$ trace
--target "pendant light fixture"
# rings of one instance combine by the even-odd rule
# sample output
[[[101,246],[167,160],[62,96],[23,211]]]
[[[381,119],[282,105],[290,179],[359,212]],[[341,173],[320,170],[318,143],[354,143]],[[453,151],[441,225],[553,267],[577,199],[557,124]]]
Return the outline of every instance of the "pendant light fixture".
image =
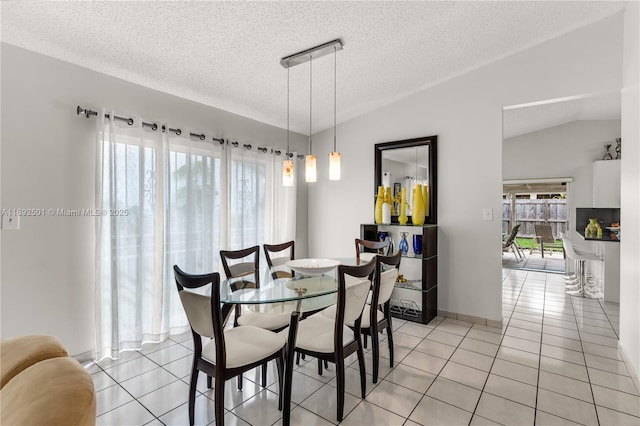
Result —
[[[306,182],[316,182],[317,177],[316,164],[316,156],[312,152],[312,94],[313,90],[312,81],[312,77],[313,73],[312,68],[313,59],[311,53],[309,56],[309,82],[310,80],[309,89],[309,98],[310,102],[309,111],[309,154],[305,158]]]
[[[309,69],[310,93],[309,98],[310,102],[309,113],[309,154],[305,156],[305,176],[307,182],[316,182],[317,178],[316,165],[316,157],[312,151],[312,93],[313,95],[312,79],[313,71],[312,64],[313,60],[329,54],[334,53],[334,141],[333,152],[330,153],[330,179],[335,180],[340,180],[340,154],[336,150],[336,138],[335,134],[336,120],[336,52],[344,47],[340,39],[336,39],[331,41],[282,58],[280,62],[283,67],[287,68],[307,62],[309,62]],[[290,169],[286,159],[283,163],[283,184],[285,184],[287,171],[290,170],[293,175],[293,166],[292,161]],[[288,118],[289,116],[289,102],[288,104]]]
[[[283,186],[288,187],[292,187],[293,183],[294,175],[293,176],[294,168],[294,163],[291,158],[293,154],[290,154],[290,81],[289,70],[287,67],[287,149],[285,154],[285,158],[282,163],[283,169]]]
[[[337,152],[336,145],[336,110],[337,100],[336,102],[337,94],[337,50],[334,44],[334,113],[333,136],[333,151],[329,153],[329,180],[340,180],[341,176],[341,156],[340,152]]]

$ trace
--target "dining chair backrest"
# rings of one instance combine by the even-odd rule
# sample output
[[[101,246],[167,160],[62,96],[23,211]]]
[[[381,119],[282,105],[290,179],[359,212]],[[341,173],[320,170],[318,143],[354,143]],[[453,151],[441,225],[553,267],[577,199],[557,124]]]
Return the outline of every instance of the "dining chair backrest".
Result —
[[[289,241],[281,244],[264,244],[263,247],[267,263],[272,272],[272,276],[274,279],[292,277],[296,274],[294,271],[275,270],[277,269],[275,268],[282,267],[287,261],[295,259],[295,241]],[[271,256],[275,254],[279,254],[279,256]],[[288,255],[286,255],[287,249],[288,251]],[[283,257],[282,253],[286,254]]]
[[[199,357],[203,346],[198,344],[202,337],[216,339],[216,359],[224,365],[225,359],[225,349],[223,328],[224,323],[220,299],[220,276],[218,272],[198,275],[188,274],[182,271],[178,266],[174,264],[174,275],[181,302],[190,325],[194,339],[196,353]],[[186,290],[200,289],[208,285],[212,286],[209,295]]]
[[[342,265],[338,266],[338,290],[336,316],[336,330],[335,334],[336,338],[335,345],[342,345],[343,324],[354,324],[354,328],[360,329],[361,317],[368,295],[371,284],[370,277],[374,271],[376,266],[375,260],[372,260],[366,264],[358,266],[354,266]],[[352,277],[347,280],[347,276]]]
[[[220,256],[227,279],[241,278],[238,288],[259,287],[259,245],[248,248],[239,250],[220,250]],[[244,278],[253,275],[253,281],[244,279]]]
[[[401,251],[398,250],[396,253],[390,256],[384,256],[380,255],[376,256],[376,268],[374,284],[374,290],[372,296],[372,306],[381,305],[387,303],[390,299],[395,285],[399,270],[401,259]]]
[[[389,240],[381,241],[376,241],[366,240],[357,238],[355,239],[356,259],[359,261],[361,257],[361,253],[366,249],[372,250],[374,254],[381,254],[383,250],[389,246]]]

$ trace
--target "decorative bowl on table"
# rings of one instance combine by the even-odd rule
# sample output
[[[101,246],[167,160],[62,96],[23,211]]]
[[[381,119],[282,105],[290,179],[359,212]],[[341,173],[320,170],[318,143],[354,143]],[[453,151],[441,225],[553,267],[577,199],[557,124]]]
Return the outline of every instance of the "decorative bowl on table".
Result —
[[[296,272],[305,275],[321,275],[332,270],[340,264],[339,260],[327,259],[309,258],[311,259],[297,259],[288,261],[285,265]]]

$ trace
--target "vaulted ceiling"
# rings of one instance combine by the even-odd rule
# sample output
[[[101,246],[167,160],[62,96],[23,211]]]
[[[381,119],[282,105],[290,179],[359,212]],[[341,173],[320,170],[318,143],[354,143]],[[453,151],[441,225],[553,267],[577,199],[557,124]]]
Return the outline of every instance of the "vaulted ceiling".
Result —
[[[455,1],[373,2],[369,1],[205,2],[3,1],[1,5],[2,41],[60,59],[132,82],[284,128],[286,124],[287,72],[279,63],[280,58],[337,38],[343,39],[344,50],[337,53],[337,121],[342,122],[386,105],[473,69],[617,13],[624,8],[624,2],[569,1],[511,2],[469,2]],[[313,133],[333,126],[334,56],[328,55],[313,62]],[[291,129],[304,134],[309,134],[309,63],[290,68]]]

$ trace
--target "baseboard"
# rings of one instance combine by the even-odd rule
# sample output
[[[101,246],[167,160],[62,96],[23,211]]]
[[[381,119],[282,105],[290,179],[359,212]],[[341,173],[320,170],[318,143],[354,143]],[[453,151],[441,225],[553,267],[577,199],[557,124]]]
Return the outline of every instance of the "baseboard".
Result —
[[[618,349],[622,355],[623,359],[625,363],[638,392],[640,392],[640,376],[630,361],[630,359],[627,355],[624,350],[618,341]]]
[[[455,319],[461,321],[471,322],[477,324],[484,325],[490,327],[501,329],[502,327],[502,319],[498,320],[492,320],[485,318],[478,317],[474,316],[441,310],[438,310],[438,315],[447,318]]]
[[[76,360],[82,364],[86,362],[92,361],[95,360],[94,352],[92,351],[89,351],[79,354],[73,356]]]

